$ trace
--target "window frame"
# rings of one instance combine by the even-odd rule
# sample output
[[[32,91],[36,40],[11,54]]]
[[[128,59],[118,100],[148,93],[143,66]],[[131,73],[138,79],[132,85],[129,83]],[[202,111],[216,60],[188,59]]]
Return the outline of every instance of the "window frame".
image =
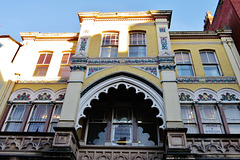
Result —
[[[50,64],[53,56],[53,52],[49,52],[51,51],[47,52],[40,52],[40,54],[35,68],[34,72],[32,76],[35,77],[45,77],[47,74],[49,67]],[[45,70],[47,70],[43,72],[46,72],[42,75],[39,75],[39,70],[41,67],[45,67]],[[41,61],[41,56],[44,55],[45,55],[44,60],[43,58],[43,62],[39,63],[40,59]],[[49,62],[46,62],[48,55],[51,55]]]
[[[128,57],[147,57],[147,44],[146,31],[129,31],[129,38],[128,45],[129,43],[128,50]],[[130,53],[131,55],[130,51],[130,47],[144,47],[145,49],[145,55],[143,56],[139,56],[139,52],[138,54],[137,52],[138,56],[131,56]],[[136,39],[137,44],[132,44],[131,43],[131,34],[137,34],[137,41]],[[142,44],[138,44],[139,43],[138,38],[138,34],[142,34],[144,37],[142,41],[143,42],[145,43]]]
[[[195,73],[193,64],[191,54],[189,50],[176,50],[175,52],[174,50],[175,57],[176,69],[178,65],[179,66],[190,66],[192,73],[192,75],[178,75],[180,72],[179,73],[177,68],[177,75],[180,76],[184,76],[182,77],[187,76],[195,76]],[[183,53],[187,53],[189,58],[190,63],[189,61],[189,63],[185,63],[183,59]],[[184,63],[178,63],[176,58],[176,54],[180,54],[181,56],[182,62]]]
[[[69,78],[71,69],[70,70],[70,66],[72,62],[72,56],[75,54],[71,52],[65,52],[67,53],[63,53],[62,56],[60,67],[58,73],[58,77],[65,78]],[[65,55],[67,55],[68,53],[68,58],[67,63],[62,63],[64,56]],[[69,70],[69,74],[65,76],[62,75],[64,75],[68,72]],[[69,67],[68,71],[67,69],[66,71],[65,67]]]
[[[46,119],[44,122],[44,127],[42,132],[51,132],[50,128],[51,126],[51,122],[53,114],[57,105],[62,105],[62,103],[58,103],[54,104],[50,103],[38,103],[30,104],[26,102],[17,102],[15,103],[11,103],[13,104],[6,106],[10,108],[9,109],[5,119],[4,120],[1,130],[3,132],[30,132],[29,129],[30,124],[31,122],[31,118],[33,114],[34,108],[38,105],[46,105],[50,106],[50,110]],[[8,120],[12,113],[13,107],[16,105],[26,105],[26,108],[23,119],[21,122],[20,131],[7,131],[7,125],[9,124],[9,120]],[[37,121],[33,122],[31,123],[37,123],[35,122]],[[40,132],[39,130],[38,132]]]
[[[218,76],[223,76],[222,70],[221,70],[217,56],[215,51],[213,50],[200,50],[199,52],[202,63],[203,68],[205,76],[215,76],[213,75],[206,75],[206,71],[204,67],[206,67],[215,66],[219,74]],[[210,62],[209,56],[208,53],[212,53],[216,62]],[[204,54],[202,53],[206,53],[206,56],[208,60],[208,62],[203,62],[203,60],[201,54]]]
[[[119,32],[117,31],[107,31],[102,33],[101,44],[100,54],[99,57],[104,58],[111,58],[118,57],[119,41]],[[117,44],[112,44],[111,43],[111,39],[112,41],[111,37],[109,40],[110,44],[105,44],[104,41],[105,35],[108,36],[106,35],[110,34],[112,38],[112,35],[117,35]],[[106,48],[114,49],[115,46],[117,50],[117,54],[116,56],[112,56],[112,53],[114,53],[114,52],[110,52],[110,56],[103,56],[103,49]],[[115,42],[116,43],[116,39]]]

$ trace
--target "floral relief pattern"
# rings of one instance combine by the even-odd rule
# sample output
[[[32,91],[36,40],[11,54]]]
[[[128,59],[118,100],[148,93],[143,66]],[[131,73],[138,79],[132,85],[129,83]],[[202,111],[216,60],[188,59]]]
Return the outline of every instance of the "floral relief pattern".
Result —
[[[30,94],[28,94],[25,92],[21,94],[18,94],[16,98],[13,99],[15,100],[30,100]]]
[[[216,100],[213,96],[212,94],[202,93],[204,94],[200,94],[199,93],[198,98],[199,96],[198,101],[216,101]]]
[[[42,93],[44,94],[39,94],[35,100],[52,100],[51,97],[51,95],[46,93]]]
[[[190,98],[190,95],[183,93],[182,92],[179,96],[180,101],[192,101],[194,100]]]
[[[239,101],[239,100],[237,97],[236,99],[236,95],[228,93],[220,95],[222,96],[221,100],[224,101]]]

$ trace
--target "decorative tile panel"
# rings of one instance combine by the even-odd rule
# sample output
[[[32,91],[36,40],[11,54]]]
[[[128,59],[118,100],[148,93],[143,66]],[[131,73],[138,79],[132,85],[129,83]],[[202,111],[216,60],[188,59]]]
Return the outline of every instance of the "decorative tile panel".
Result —
[[[87,70],[86,78],[88,78],[88,77],[93,75],[103,70],[110,68],[113,68],[111,67],[88,67]]]
[[[164,37],[159,38],[161,39],[161,42],[162,50],[168,50],[168,44],[167,39],[168,38]]]
[[[30,94],[28,94],[25,92],[21,94],[18,94],[16,98],[12,99],[15,100],[30,100]]]
[[[239,101],[239,100],[237,97],[236,99],[236,95],[228,93],[220,95],[222,96],[221,100],[224,101]]]
[[[166,28],[159,28],[159,32],[166,32]]]
[[[194,100],[190,98],[190,95],[183,93],[182,92],[179,96],[179,100],[182,101],[192,101]]]
[[[51,95],[47,93],[42,93],[44,94],[39,94],[35,100],[44,100],[42,101],[47,100],[52,100]]]
[[[154,66],[145,66],[147,67],[143,66],[133,66],[133,67],[144,71],[151,74],[152,75],[153,75],[159,79],[159,74],[158,67]]]
[[[202,77],[192,76],[190,77],[177,77],[177,82],[180,83],[217,83],[215,84],[220,83],[237,83],[237,81],[236,77],[223,76],[219,77]]]
[[[204,94],[199,94],[198,97],[198,101],[216,101],[216,100],[213,96],[212,94],[202,93]]]
[[[88,38],[81,38],[80,41],[80,49],[78,50],[85,52],[86,51],[87,41],[88,43]]]

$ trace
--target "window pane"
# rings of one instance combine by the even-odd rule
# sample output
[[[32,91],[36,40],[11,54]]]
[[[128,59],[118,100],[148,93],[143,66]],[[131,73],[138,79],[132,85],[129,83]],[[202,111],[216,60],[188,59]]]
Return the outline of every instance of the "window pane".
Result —
[[[146,47],[144,46],[130,46],[129,49],[129,57],[146,57]]]
[[[22,123],[8,123],[6,127],[5,131],[14,132],[19,132],[21,128]]]
[[[52,121],[57,122],[59,121],[62,108],[62,105],[56,105],[54,112],[52,116]]]
[[[240,123],[240,112],[237,105],[231,105],[233,106],[229,105],[224,105],[223,109],[224,111],[225,116],[228,123]]]
[[[181,55],[181,53],[175,53],[176,63],[183,63]]]
[[[37,64],[43,64],[46,54],[40,54],[40,56],[38,60]]]
[[[113,125],[113,131],[112,135],[113,139],[112,141],[113,145],[131,145],[132,141],[132,125],[122,124],[118,124],[120,125]]]
[[[216,63],[217,62],[215,56],[215,54],[211,52],[207,52],[208,58],[210,63]]]
[[[63,54],[63,55],[62,59],[61,64],[68,64],[68,62],[69,54]]]
[[[200,53],[201,59],[203,64],[204,63],[208,63],[208,60],[207,55],[204,51],[203,53]]]
[[[182,53],[183,61],[185,63],[191,63],[189,55],[189,53]]]
[[[31,132],[43,132],[44,127],[45,123],[31,123],[29,126],[29,127],[28,131]]]
[[[222,128],[220,124],[203,124],[204,133],[209,134],[219,134],[223,133]]]
[[[184,124],[184,127],[188,129],[187,132],[187,133],[194,134],[199,133],[198,126],[195,124]]]
[[[178,76],[193,76],[193,74],[192,65],[177,65],[177,72]]]
[[[155,124],[138,124],[138,144],[141,146],[154,146],[158,144],[157,127]]]
[[[26,112],[27,105],[14,105],[13,109],[12,110],[11,114],[8,119],[10,121],[22,121]]]
[[[220,73],[217,66],[215,65],[205,65],[203,66],[205,73],[205,75],[208,76],[220,76]]]
[[[89,126],[88,133],[87,144],[92,145],[105,145],[106,137],[106,130],[107,124],[105,123],[100,123],[94,124],[90,123]]]
[[[221,121],[220,122],[220,117],[218,112],[215,106],[199,106],[200,114],[201,118],[203,123],[220,123]]]
[[[113,122],[116,123],[131,123],[132,121],[132,114],[131,109],[122,108],[118,108],[114,110],[116,111],[114,113],[114,118]]]
[[[48,114],[50,110],[50,106],[48,105],[36,105],[36,106],[33,111],[30,121],[41,121],[45,122],[47,118]]]
[[[102,46],[101,57],[117,57],[118,55],[118,47],[103,47]]]
[[[44,64],[50,64],[51,58],[52,58],[52,54],[47,54],[47,56],[45,60]]]
[[[240,124],[228,124],[229,129],[231,134],[239,134],[240,132]]]
[[[192,106],[181,106],[182,116],[184,124],[185,123],[196,123],[196,118],[195,113]]]
[[[34,72],[33,76],[46,76],[47,71],[48,69],[48,65],[46,66],[36,66],[35,72]]]
[[[64,66],[60,66],[60,70],[59,71],[58,76],[64,78],[68,78],[70,76],[70,72],[71,70],[69,65],[65,66],[64,64]]]

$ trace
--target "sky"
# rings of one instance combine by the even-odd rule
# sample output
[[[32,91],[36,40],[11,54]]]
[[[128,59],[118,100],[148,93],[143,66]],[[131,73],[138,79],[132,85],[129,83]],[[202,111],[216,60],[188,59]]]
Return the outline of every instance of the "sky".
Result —
[[[97,11],[104,12],[120,12],[137,11],[160,10],[173,10],[170,31],[203,31],[204,19],[207,11],[211,11],[212,15],[214,15],[217,5],[219,0],[114,0],[75,0],[7,0],[1,1],[0,10],[0,35],[9,35],[16,40],[20,42],[22,41],[19,32],[35,32],[48,33],[71,32],[80,32],[80,25],[77,12]]]

